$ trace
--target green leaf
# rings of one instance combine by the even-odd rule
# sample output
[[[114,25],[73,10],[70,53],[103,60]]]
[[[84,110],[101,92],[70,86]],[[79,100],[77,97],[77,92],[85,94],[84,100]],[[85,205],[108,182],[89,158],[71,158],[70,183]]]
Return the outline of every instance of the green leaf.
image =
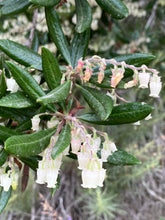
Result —
[[[36,69],[41,70],[42,70],[42,63],[41,56],[32,50],[27,47],[13,41],[9,40],[3,40],[5,39],[1,40],[0,41],[0,49],[5,53],[11,58],[21,64],[27,67],[31,66]]]
[[[18,109],[23,108],[34,107],[35,105],[30,99],[25,96],[22,92],[19,91],[15,93],[10,93],[9,95],[5,96],[4,97],[0,99],[0,106],[5,107],[14,108]]]
[[[13,109],[4,107],[0,107],[0,116],[5,118],[14,120],[18,122],[21,122],[25,120],[30,117],[31,117],[31,113],[29,114],[30,113],[26,111],[25,113],[24,108],[22,112],[22,109]]]
[[[31,157],[25,157],[27,158],[19,157],[19,158],[22,162],[29,166],[32,170],[36,171],[38,167],[38,160],[41,160],[42,157],[38,156],[35,156]]]
[[[140,161],[130,154],[123,150],[118,150],[116,151],[111,155],[108,157],[108,163],[112,164],[113,165],[136,165],[141,163]]]
[[[39,39],[36,31],[34,35],[34,36],[31,47],[32,50],[37,53],[39,48],[39,43],[40,45]]]
[[[101,120],[106,120],[109,116],[111,113],[113,106],[113,102],[111,98],[101,91],[98,90],[93,88],[82,86],[77,85],[78,88],[80,89],[81,93],[88,104],[93,111],[98,115]]]
[[[15,136],[13,135],[17,136],[15,135],[20,135],[20,133],[19,132],[15,132],[15,130],[13,130],[7,127],[3,126],[0,125],[0,139],[1,141],[5,141],[10,137]]]
[[[141,66],[141,65],[150,63],[154,58],[155,60],[155,56],[148,54],[137,53],[133,53],[131,54],[121,55],[113,58],[118,62],[125,61],[127,64],[137,66]]]
[[[96,0],[97,4],[106,12],[110,14],[111,14],[112,18],[121,19],[122,19],[128,16],[129,13],[128,9],[124,3],[120,0]]]
[[[90,113],[80,116],[79,119],[93,124],[104,125],[113,125],[124,124],[133,123],[143,119],[149,115],[152,112],[153,108],[153,107],[146,104],[136,103],[126,103],[128,104],[117,105],[119,106],[114,106],[112,112],[110,116],[106,121],[102,121],[98,118],[96,114],[92,113]]]
[[[0,167],[6,162],[8,155],[4,148],[0,150]]]
[[[46,81],[48,85],[51,90],[55,88],[60,85],[61,81],[62,74],[61,73],[57,60],[51,52],[47,49],[43,47],[42,48],[42,64],[44,76]]]
[[[70,145],[71,139],[71,130],[70,125],[66,124],[62,129],[62,130],[58,138],[58,139],[53,148],[52,151],[51,155],[52,159],[56,159],[65,149],[66,148]]]
[[[0,98],[5,94],[7,86],[6,87],[5,74],[5,69],[3,69],[2,73],[0,75]]]
[[[0,10],[0,15],[10,15],[17,14],[21,12],[26,10],[31,4],[28,0],[4,0],[2,3],[3,5],[1,9]]]
[[[27,134],[23,135],[13,136],[7,139],[5,143],[5,147],[6,151],[10,154],[16,155],[18,157],[28,157],[36,155],[41,153],[48,145],[50,141],[51,136],[55,133],[56,129],[55,128],[51,128],[51,129],[44,130],[31,134]]]
[[[11,195],[12,188],[11,186],[7,192],[2,189],[0,196],[0,215],[6,206]]]
[[[15,131],[21,131],[19,132],[24,131],[31,129],[32,123],[31,124],[31,119],[28,119],[24,121],[19,124],[15,129]]]
[[[64,101],[67,97],[69,93],[71,85],[71,81],[70,80],[66,82],[57,87],[46,95],[37,99],[37,102],[48,103],[56,103]]]
[[[89,29],[84,32],[80,34],[79,34],[75,32],[74,37],[71,44],[71,60],[72,66],[74,69],[77,65],[77,61],[82,57],[84,58],[86,53],[86,49],[87,51],[90,35],[90,29]]]
[[[49,7],[57,5],[59,3],[60,3],[61,0],[28,0],[31,2],[35,4],[41,5],[42,6]]]
[[[82,33],[83,32],[90,27],[92,20],[92,9],[87,0],[75,0],[76,8],[76,13],[77,19],[76,30],[78,33]]]
[[[31,98],[35,100],[40,97],[44,95],[45,95],[45,93],[41,88],[34,78],[26,71],[14,63],[13,63],[9,61],[6,62],[8,67],[17,83],[24,92]]]
[[[59,18],[54,8],[46,8],[45,11],[46,19],[48,28],[52,41],[54,42],[58,49],[61,53],[68,64],[71,64],[71,61],[69,49],[67,40],[62,30]]]

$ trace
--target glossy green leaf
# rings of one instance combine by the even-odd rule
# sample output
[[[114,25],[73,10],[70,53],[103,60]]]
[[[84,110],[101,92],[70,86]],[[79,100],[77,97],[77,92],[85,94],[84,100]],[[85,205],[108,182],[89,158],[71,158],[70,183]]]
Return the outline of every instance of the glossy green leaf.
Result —
[[[15,129],[15,131],[21,131],[19,132],[24,131],[31,129],[32,123],[31,124],[31,119],[28,119],[24,121],[19,124]]]
[[[77,61],[82,57],[84,58],[86,53],[86,49],[87,51],[90,35],[90,29],[89,29],[84,32],[80,34],[79,34],[75,32],[74,37],[71,44],[71,58],[72,66],[74,69],[77,65]]]
[[[21,64],[27,67],[31,66],[32,67],[39,70],[42,70],[42,63],[41,56],[32,50],[27,47],[13,41],[9,40],[2,39],[1,41],[0,39],[0,50],[1,50],[5,53],[11,58]]]
[[[31,3],[27,0],[3,0],[2,4],[3,4],[2,8],[0,10],[0,15],[11,15],[20,13],[20,12],[24,11],[29,7]]]
[[[111,98],[101,91],[98,90],[93,88],[82,86],[77,85],[77,86],[80,90],[82,95],[83,96],[90,107],[98,116],[101,120],[106,120],[109,116],[111,113],[113,106],[113,102]]]
[[[67,97],[69,93],[71,84],[71,81],[70,80],[66,82],[57,87],[46,95],[37,99],[37,102],[48,103],[56,103],[64,101]]]
[[[26,158],[20,157],[19,159],[28,166],[35,171],[37,170],[38,166],[38,161],[42,159],[42,157],[38,156],[34,156],[32,157],[24,157]]]
[[[22,110],[23,109],[13,109],[5,107],[0,107],[0,117],[3,117],[7,119],[11,119],[17,121],[17,122],[21,122],[25,120],[30,117],[31,117],[32,113],[31,115],[31,112]]]
[[[130,154],[123,150],[118,150],[116,151],[111,155],[108,157],[108,163],[112,164],[113,165],[136,165],[141,163],[140,161]]]
[[[32,50],[37,53],[39,48],[39,43],[40,45],[39,39],[36,31],[34,35],[34,36],[31,47]]]
[[[51,52],[47,49],[43,47],[42,48],[42,64],[44,76],[46,81],[48,85],[51,90],[55,88],[60,85],[61,81],[62,74],[61,73],[57,60]]]
[[[11,195],[12,188],[11,186],[7,192],[2,189],[0,196],[0,215],[6,206]]]
[[[109,117],[106,121],[102,121],[98,118],[96,114],[92,113],[90,113],[80,116],[79,119],[93,124],[106,125],[113,125],[124,124],[133,123],[143,119],[149,115],[152,112],[153,108],[153,107],[146,104],[136,103],[126,103],[128,104],[117,105],[119,106],[114,106],[114,107],[110,116]]]
[[[128,16],[129,12],[128,9],[124,3],[120,0],[96,0],[97,4],[105,11],[110,14],[111,14],[112,17],[118,19],[122,19]]]
[[[131,54],[121,55],[113,58],[115,59],[115,60],[119,62],[124,61],[128,64],[131,65],[137,66],[141,66],[141,65],[150,63],[154,58],[155,60],[155,56],[148,54],[137,53],[133,53]]]
[[[35,4],[41,5],[42,6],[49,7],[57,5],[61,0],[28,0],[31,2]]]
[[[2,141],[6,141],[6,138],[7,140],[10,136],[11,137],[15,135],[16,137],[16,135],[20,135],[19,131],[18,134],[16,131],[4,126],[1,126],[0,124],[0,140]]]
[[[53,148],[52,151],[51,155],[52,159],[56,159],[65,149],[66,148],[70,145],[71,139],[71,130],[70,125],[66,124],[62,129],[62,130],[58,138],[58,139]]]
[[[51,136],[55,133],[56,129],[55,128],[51,128],[51,129],[44,130],[31,134],[27,134],[23,135],[13,136],[7,139],[5,143],[5,150],[10,154],[16,155],[18,157],[28,157],[36,155],[41,153],[49,144]]]
[[[6,162],[8,155],[4,148],[0,150],[0,167]]]
[[[71,61],[69,49],[67,40],[62,30],[59,18],[54,8],[46,8],[45,11],[46,19],[48,28],[52,41],[54,42],[58,49],[61,53],[68,64],[71,64]]]
[[[90,27],[92,20],[92,9],[87,0],[75,0],[76,8],[76,15],[77,19],[76,30],[78,33],[82,33],[83,32]]]
[[[3,69],[2,73],[0,75],[0,98],[5,94],[7,86],[6,87],[5,74],[5,70]]]
[[[0,106],[5,107],[14,108],[18,109],[23,108],[34,107],[35,105],[30,99],[25,96],[22,92],[19,91],[15,93],[10,93],[9,95],[5,96],[4,97],[0,99]]]
[[[35,100],[40,97],[44,95],[45,95],[45,93],[41,88],[34,78],[26,71],[14,63],[13,63],[9,61],[7,62],[6,62],[8,67],[17,83],[24,92],[31,98]]]

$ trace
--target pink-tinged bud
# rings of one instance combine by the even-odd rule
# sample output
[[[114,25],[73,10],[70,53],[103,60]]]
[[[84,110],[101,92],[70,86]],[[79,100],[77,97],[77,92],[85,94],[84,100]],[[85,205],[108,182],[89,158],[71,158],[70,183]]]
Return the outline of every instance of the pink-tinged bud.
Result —
[[[159,94],[161,90],[162,86],[162,82],[160,81],[160,77],[156,75],[152,75],[154,76],[152,77],[149,86],[150,84],[150,96],[155,97],[155,98],[159,97]]]
[[[98,74],[98,81],[96,81],[100,84],[101,84],[104,78],[104,71],[100,71]]]
[[[124,76],[124,70],[121,68],[117,68],[119,69],[112,69],[112,74],[111,83],[111,87],[116,88],[116,87]]]
[[[76,68],[76,71],[80,72],[82,69],[84,65],[84,63],[81,59],[80,61],[79,59],[78,64]]]
[[[92,75],[92,71],[88,66],[85,71],[85,77],[83,78],[84,82],[88,82],[90,79]]]
[[[139,88],[148,88],[148,84],[150,79],[150,73],[142,72],[140,72],[139,75],[139,84],[140,82]]]
[[[95,188],[97,187],[98,179],[98,171],[87,170],[83,170],[82,173],[82,182],[83,182],[81,186],[84,188]]]
[[[130,88],[137,85],[138,81],[137,80],[133,80],[131,81],[130,81],[124,85],[124,87],[125,89]]]

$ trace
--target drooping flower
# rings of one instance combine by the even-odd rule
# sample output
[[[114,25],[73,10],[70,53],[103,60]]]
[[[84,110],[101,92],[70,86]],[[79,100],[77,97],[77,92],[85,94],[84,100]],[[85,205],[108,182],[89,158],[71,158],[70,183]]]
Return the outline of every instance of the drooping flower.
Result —
[[[14,93],[18,91],[19,87],[15,80],[15,79],[12,78],[8,79],[7,77],[6,81],[7,87],[7,91],[11,91],[11,93]]]
[[[90,79],[92,75],[92,69],[90,67],[86,67],[85,74],[84,79],[83,77],[84,82],[88,82]]]
[[[116,87],[124,76],[124,71],[125,73],[124,69],[120,68],[115,68],[113,69],[112,70],[111,85],[111,87],[116,88]]]
[[[78,64],[76,68],[77,71],[80,72],[81,72],[82,68],[83,70],[84,63],[81,58],[78,62]]]
[[[150,79],[150,73],[145,71],[145,70],[144,68],[143,72],[139,72],[139,88],[148,88],[148,84]]]
[[[31,119],[32,125],[32,130],[34,131],[38,131],[39,129],[39,127],[40,119],[38,115],[36,115]]]
[[[154,74],[152,78],[151,76],[150,85],[149,83],[150,89],[150,96],[155,97],[155,98],[159,97],[159,93],[160,93],[162,87],[162,83],[159,76],[156,74]]]

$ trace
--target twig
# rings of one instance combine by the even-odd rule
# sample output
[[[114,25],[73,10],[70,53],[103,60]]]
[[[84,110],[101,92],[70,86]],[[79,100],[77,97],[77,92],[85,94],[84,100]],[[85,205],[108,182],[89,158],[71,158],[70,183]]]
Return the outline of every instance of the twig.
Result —
[[[150,26],[155,16],[157,7],[158,5],[158,1],[156,1],[153,7],[152,12],[145,26],[145,30],[147,30]]]
[[[33,15],[32,27],[30,31],[29,40],[28,39],[27,45],[30,49],[31,48],[34,37],[36,26],[37,21],[38,9],[35,9]]]

